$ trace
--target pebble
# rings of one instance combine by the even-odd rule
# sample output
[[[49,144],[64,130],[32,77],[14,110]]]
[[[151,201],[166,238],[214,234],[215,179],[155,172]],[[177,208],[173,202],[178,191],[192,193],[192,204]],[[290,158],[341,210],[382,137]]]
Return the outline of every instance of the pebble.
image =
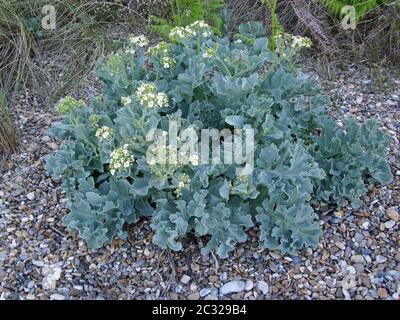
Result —
[[[191,279],[188,275],[183,275],[180,281],[181,281],[181,283],[185,284],[185,285],[189,283]]]
[[[35,192],[31,192],[26,195],[26,197],[29,198],[27,199],[31,201],[35,199]]]
[[[396,106],[399,104],[389,99],[386,101],[386,105],[387,104],[390,106]]]
[[[57,294],[52,294],[50,297],[51,300],[65,300],[65,296],[55,293]]]
[[[201,295],[197,292],[195,292],[190,294],[186,297],[190,300],[199,300],[200,296]]]
[[[34,265],[38,267],[43,267],[44,266],[44,262],[42,261],[33,260],[32,263]]]
[[[351,261],[355,263],[364,263],[365,261],[363,256],[361,255],[355,255],[351,256]]]
[[[344,278],[342,281],[342,288],[346,290],[352,289],[356,287],[357,285],[357,281],[356,283],[354,275],[349,275],[345,277]]]
[[[35,284],[34,281],[30,281],[27,285],[28,290],[29,289],[32,289],[33,288]]]
[[[258,289],[265,295],[269,293],[269,285],[264,281],[259,281],[258,284]]]
[[[245,291],[249,291],[253,289],[254,285],[253,281],[249,280],[246,280],[245,287]]]
[[[350,294],[347,289],[342,288],[342,292],[345,299],[346,300],[351,300],[351,298]]]
[[[354,266],[355,269],[357,274],[363,273],[365,268],[364,269],[364,265],[360,263],[355,263]]]
[[[204,289],[201,289],[199,293],[200,297],[204,297],[211,293],[211,289],[207,288],[202,288]]]
[[[388,260],[387,259],[386,257],[381,255],[377,255],[375,259],[378,263],[384,263]]]
[[[379,288],[378,291],[378,296],[383,299],[387,298],[388,294],[386,290],[387,289],[381,288]]]
[[[175,284],[177,285],[173,286],[173,291],[176,293],[182,293],[183,287],[183,286],[179,284]]]
[[[20,255],[20,259],[24,261],[25,260],[29,258],[30,256],[30,255],[24,252],[25,253],[21,253]]]
[[[236,280],[225,283],[220,289],[220,294],[225,295],[233,293],[238,293],[244,291],[246,286],[245,282],[240,280]]]
[[[344,250],[345,250],[346,247],[345,246],[342,242],[336,242],[335,244],[339,249]]]
[[[215,275],[212,275],[208,277],[208,278],[211,283],[215,283],[218,282],[219,277]]]
[[[394,221],[397,222],[399,221],[400,217],[399,213],[393,208],[388,208],[386,211],[387,216]]]
[[[392,270],[391,269],[388,273],[389,275],[393,277],[395,281],[400,281],[400,271]]]
[[[396,222],[393,220],[388,220],[390,221],[386,221],[385,224],[384,222],[385,228],[390,229],[391,229],[395,226]]]
[[[276,259],[280,259],[281,257],[281,255],[277,253],[273,252],[269,252],[269,254],[272,258]]]
[[[359,242],[363,241],[364,238],[362,234],[358,233],[357,232],[354,236],[355,241]]]
[[[348,273],[355,275],[357,273],[355,268],[352,266],[347,266],[346,270],[347,270]]]
[[[195,283],[192,283],[189,288],[191,291],[196,291],[198,287],[197,286]]]
[[[220,275],[220,279],[223,283],[224,282],[228,279],[228,275],[227,272],[222,272]]]

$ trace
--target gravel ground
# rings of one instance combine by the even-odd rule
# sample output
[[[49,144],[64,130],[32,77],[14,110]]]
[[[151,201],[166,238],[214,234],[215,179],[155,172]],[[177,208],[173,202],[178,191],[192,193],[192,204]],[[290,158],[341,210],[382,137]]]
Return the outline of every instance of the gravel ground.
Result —
[[[258,251],[257,229],[249,231],[249,241],[239,246],[230,259],[223,260],[200,256],[201,239],[187,239],[184,251],[177,253],[159,250],[151,243],[152,233],[147,219],[129,227],[130,238],[126,241],[116,240],[110,245],[97,251],[89,250],[79,236],[66,230],[61,221],[66,214],[65,195],[58,189],[59,183],[48,177],[44,171],[43,156],[57,149],[59,145],[46,134],[46,130],[55,119],[55,115],[39,106],[29,92],[20,98],[17,119],[22,135],[21,153],[15,155],[7,162],[0,178],[0,299],[200,299],[391,299],[400,300],[400,243],[399,222],[400,184],[400,153],[398,140],[400,136],[400,79],[389,75],[388,69],[380,76],[372,76],[365,72],[350,69],[346,71],[335,71],[331,81],[324,81],[324,87],[334,100],[332,113],[338,118],[351,114],[360,120],[374,116],[383,123],[385,131],[395,138],[389,159],[395,176],[394,182],[386,187],[371,186],[363,207],[356,211],[346,207],[336,211],[322,205],[321,223],[324,227],[324,235],[316,250],[307,249],[297,255],[282,255],[278,252]],[[94,94],[95,90],[89,85],[85,96]]]

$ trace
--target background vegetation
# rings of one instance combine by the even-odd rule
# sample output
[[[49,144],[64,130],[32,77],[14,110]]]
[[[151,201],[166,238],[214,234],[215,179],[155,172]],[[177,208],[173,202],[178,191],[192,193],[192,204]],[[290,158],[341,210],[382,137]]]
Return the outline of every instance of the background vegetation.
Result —
[[[0,2],[0,143],[0,154],[3,155],[14,149],[18,140],[12,117],[12,98],[15,93],[27,86],[32,87],[38,100],[49,106],[54,102],[55,98],[72,86],[77,86],[92,70],[96,62],[106,51],[113,50],[113,42],[121,30],[134,30],[136,25],[148,25],[148,31],[164,36],[173,26],[184,26],[196,20],[206,20],[219,32],[234,32],[240,23],[255,20],[263,21],[267,34],[275,34],[282,30],[293,34],[309,36],[313,41],[316,54],[325,56],[332,62],[338,61],[392,63],[400,59],[400,0],[394,0],[237,0],[117,0],[107,1],[89,0],[51,1],[57,11],[56,30],[44,30],[41,26],[42,13],[41,8],[49,2],[42,0],[10,0]],[[343,30],[341,26],[341,7],[346,4],[355,5],[357,15],[357,27],[353,29]],[[44,65],[50,61],[54,66],[52,73]]]

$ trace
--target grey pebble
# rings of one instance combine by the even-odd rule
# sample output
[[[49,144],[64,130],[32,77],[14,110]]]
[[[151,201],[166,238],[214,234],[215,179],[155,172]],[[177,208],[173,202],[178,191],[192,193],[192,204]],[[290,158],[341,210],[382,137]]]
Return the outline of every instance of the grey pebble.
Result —
[[[238,293],[244,291],[246,286],[245,282],[240,280],[236,280],[225,283],[220,289],[220,294],[225,295],[233,293]]]
[[[383,263],[387,261],[387,258],[386,257],[381,255],[377,255],[375,259],[378,263]]]
[[[199,293],[200,297],[204,297],[211,293],[211,289],[207,288],[202,288],[204,289],[201,289]]]

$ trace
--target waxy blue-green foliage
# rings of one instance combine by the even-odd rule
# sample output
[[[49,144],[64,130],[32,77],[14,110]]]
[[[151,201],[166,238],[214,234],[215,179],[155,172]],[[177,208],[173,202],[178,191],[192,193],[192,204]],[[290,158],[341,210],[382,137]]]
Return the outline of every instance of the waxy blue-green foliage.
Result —
[[[170,64],[166,66],[158,54],[147,54],[139,47],[107,57],[99,68],[99,76],[105,85],[103,95],[84,106],[79,102],[68,112],[64,112],[64,120],[54,125],[52,131],[63,142],[60,150],[47,158],[47,169],[55,178],[62,177],[62,188],[68,193],[70,213],[63,220],[69,228],[78,230],[90,247],[98,248],[118,237],[125,238],[124,223],[133,223],[143,216],[151,217],[154,234],[153,241],[162,248],[182,249],[181,240],[189,233],[207,237],[207,244],[201,251],[206,254],[213,250],[221,257],[226,257],[236,244],[247,240],[247,229],[259,225],[260,247],[290,252],[317,244],[321,235],[321,226],[311,204],[319,200],[341,204],[347,199],[355,206],[360,204],[360,196],[366,193],[366,182],[386,183],[392,178],[386,159],[389,140],[371,120],[359,126],[351,119],[342,127],[328,117],[325,108],[329,101],[320,94],[317,83],[293,67],[289,56],[268,50],[268,38],[233,42],[229,39],[199,33],[195,36],[175,40],[167,45]],[[182,129],[194,124],[198,128],[255,128],[255,169],[249,177],[237,177],[235,169],[240,165],[149,165],[145,158],[147,150],[152,142],[146,141],[146,133],[156,128],[168,131],[169,119],[179,120]],[[135,94],[143,82],[155,84],[157,90],[168,95],[169,105],[158,108],[144,107]],[[112,174],[112,152],[123,147],[135,160]],[[100,135],[98,129],[106,126]]]

